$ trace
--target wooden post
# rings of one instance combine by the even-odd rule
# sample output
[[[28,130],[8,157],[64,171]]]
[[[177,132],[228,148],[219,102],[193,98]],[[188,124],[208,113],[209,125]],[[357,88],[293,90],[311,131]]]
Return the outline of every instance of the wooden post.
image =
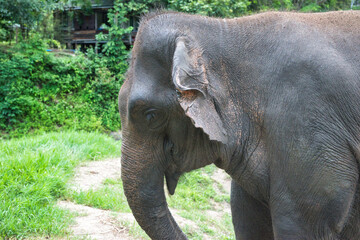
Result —
[[[71,31],[72,33],[72,27],[74,23],[73,20],[74,22],[73,12],[71,12],[71,9],[65,13],[67,18],[67,36],[66,36],[68,39],[68,48],[71,49],[72,45],[72,43],[71,45],[72,39],[73,37]]]
[[[97,24],[98,26],[98,20],[97,22],[98,18],[97,11],[95,11],[95,22],[94,27],[95,25],[95,32],[98,28]]]

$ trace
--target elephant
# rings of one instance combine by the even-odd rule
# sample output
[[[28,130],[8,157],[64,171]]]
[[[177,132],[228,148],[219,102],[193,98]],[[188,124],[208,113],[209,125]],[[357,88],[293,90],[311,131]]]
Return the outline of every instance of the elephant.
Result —
[[[119,94],[119,108],[123,134],[121,164],[121,170],[124,192],[132,212],[142,229],[153,239],[187,239],[168,209],[164,188],[165,184],[170,194],[174,194],[180,176],[186,172],[213,164],[231,176],[231,213],[236,239],[265,240],[300,240],[360,239],[360,11],[346,11],[321,13],[267,12],[231,19],[222,19],[175,12],[157,11],[143,16],[132,51],[129,68]]]

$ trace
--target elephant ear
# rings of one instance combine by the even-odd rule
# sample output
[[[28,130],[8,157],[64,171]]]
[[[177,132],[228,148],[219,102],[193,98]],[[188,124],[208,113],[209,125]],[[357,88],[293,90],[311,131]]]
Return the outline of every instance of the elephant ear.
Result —
[[[207,79],[205,66],[202,57],[202,53],[198,48],[188,47],[185,39],[179,38],[176,44],[173,60],[172,78],[175,86],[179,94],[179,102],[185,113],[192,121],[196,128],[200,128],[208,135],[211,140],[215,140],[223,143],[227,143],[227,134],[222,121],[220,115],[215,106],[215,99],[210,96],[209,95],[207,90],[209,83]]]

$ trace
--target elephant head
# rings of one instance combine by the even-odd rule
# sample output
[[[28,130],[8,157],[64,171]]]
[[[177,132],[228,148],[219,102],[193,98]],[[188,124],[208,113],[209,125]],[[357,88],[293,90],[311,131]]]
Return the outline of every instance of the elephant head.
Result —
[[[121,88],[119,96],[119,105],[123,131],[122,156],[122,177],[126,198],[137,221],[150,237],[154,239],[186,239],[168,209],[164,192],[164,176],[169,194],[174,194],[180,174],[214,163],[221,165],[225,147],[229,138],[220,102],[224,101],[221,97],[221,87],[213,80],[214,76],[211,72],[205,52],[193,36],[182,27],[175,24],[170,24],[168,14],[145,18],[141,24],[132,53],[132,57],[126,80]]]

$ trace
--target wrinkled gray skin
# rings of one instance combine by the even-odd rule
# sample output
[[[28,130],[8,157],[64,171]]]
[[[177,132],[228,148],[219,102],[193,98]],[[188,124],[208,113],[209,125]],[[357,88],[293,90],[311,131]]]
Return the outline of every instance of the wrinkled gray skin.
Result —
[[[164,194],[164,175],[169,192],[173,194],[180,174],[214,163],[232,177],[231,206],[236,239],[284,239],[288,240],[299,239],[360,239],[360,197],[359,190],[360,128],[360,11],[313,14],[281,13],[272,12],[230,20],[219,19],[174,13],[156,13],[147,16],[142,20],[133,51],[130,69],[119,96],[119,102],[123,131],[122,160],[122,176],[125,193],[136,220],[152,239],[187,239],[169,212]]]

